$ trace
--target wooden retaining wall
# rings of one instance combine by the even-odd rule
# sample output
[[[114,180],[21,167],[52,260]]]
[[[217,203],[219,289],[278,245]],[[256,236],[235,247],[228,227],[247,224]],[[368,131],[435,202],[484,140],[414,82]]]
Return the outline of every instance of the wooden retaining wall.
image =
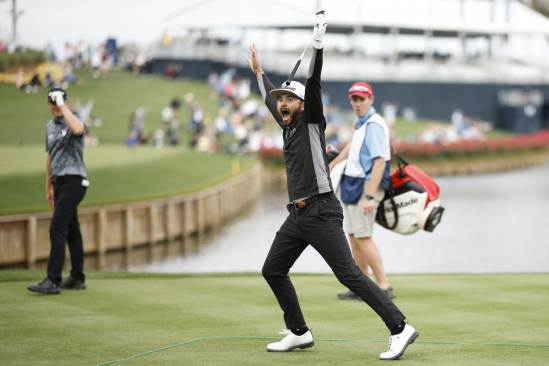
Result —
[[[184,239],[192,235],[201,235],[210,230],[219,228],[259,199],[262,189],[262,167],[258,164],[252,170],[213,187],[187,195],[127,204],[78,209],[85,254],[98,254],[98,269],[104,269],[106,252],[124,249],[130,254],[133,247],[146,245],[153,246],[158,242],[182,237]],[[0,267],[25,263],[28,269],[34,269],[37,261],[48,259],[50,250],[49,228],[53,212],[46,213],[0,216]]]

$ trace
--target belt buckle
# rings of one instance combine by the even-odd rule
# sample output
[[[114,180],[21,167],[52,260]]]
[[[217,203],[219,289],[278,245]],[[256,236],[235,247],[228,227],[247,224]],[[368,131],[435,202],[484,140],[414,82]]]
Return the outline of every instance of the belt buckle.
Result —
[[[301,209],[305,207],[306,206],[306,202],[304,201],[301,201],[293,203],[294,207],[296,211]]]

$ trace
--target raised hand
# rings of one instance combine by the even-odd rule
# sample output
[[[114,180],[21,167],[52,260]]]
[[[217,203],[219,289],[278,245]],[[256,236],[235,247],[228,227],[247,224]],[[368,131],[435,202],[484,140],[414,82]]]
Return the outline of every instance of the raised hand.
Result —
[[[326,20],[324,11],[316,14],[316,18],[314,30],[314,44],[316,48],[322,48],[322,42],[327,26]]]
[[[50,98],[57,106],[61,106],[65,104],[64,98],[63,97],[63,93],[60,91],[55,91],[50,93]]]
[[[261,68],[257,54],[255,43],[250,46],[248,53],[250,57],[250,59],[246,58],[246,60],[249,64],[252,71],[252,72],[256,73],[257,71],[261,69]]]

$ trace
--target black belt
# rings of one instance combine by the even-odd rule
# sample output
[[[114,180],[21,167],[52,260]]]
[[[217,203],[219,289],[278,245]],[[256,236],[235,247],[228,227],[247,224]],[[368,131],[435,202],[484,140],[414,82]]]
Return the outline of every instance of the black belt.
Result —
[[[329,192],[325,193],[313,196],[301,201],[292,203],[295,209],[295,210],[299,210],[319,200],[326,199],[331,199],[335,198],[335,196],[333,192]]]
[[[50,179],[51,182],[53,183],[57,183],[65,180],[78,178],[79,179],[85,179],[85,178],[79,175],[67,175],[63,176],[55,176]]]

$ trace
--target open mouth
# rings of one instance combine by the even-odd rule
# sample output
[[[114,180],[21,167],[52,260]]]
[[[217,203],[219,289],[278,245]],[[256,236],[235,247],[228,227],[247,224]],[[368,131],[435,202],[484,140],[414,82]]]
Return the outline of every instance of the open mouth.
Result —
[[[290,112],[287,110],[281,110],[281,115],[283,120],[285,121],[289,119],[290,117]]]

